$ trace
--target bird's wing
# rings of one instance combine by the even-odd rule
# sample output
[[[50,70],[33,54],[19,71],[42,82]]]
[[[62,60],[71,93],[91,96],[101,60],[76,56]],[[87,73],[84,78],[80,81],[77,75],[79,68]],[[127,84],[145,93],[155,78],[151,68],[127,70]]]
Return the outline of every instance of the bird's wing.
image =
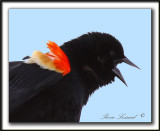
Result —
[[[63,77],[62,74],[58,73],[54,71],[51,71],[47,69],[43,69],[39,66],[35,64],[28,64],[22,62],[22,61],[19,61],[15,62],[9,62],[9,108],[10,112],[14,111],[16,109],[26,102],[28,101],[45,88],[55,86],[53,85]]]

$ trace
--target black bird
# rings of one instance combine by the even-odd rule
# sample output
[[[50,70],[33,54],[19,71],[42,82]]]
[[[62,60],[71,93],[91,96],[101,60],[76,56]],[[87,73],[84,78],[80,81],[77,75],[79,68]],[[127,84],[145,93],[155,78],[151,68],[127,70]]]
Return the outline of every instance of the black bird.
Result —
[[[83,35],[77,38],[72,40],[65,43],[59,47],[53,42],[46,43],[51,51],[47,53],[43,53],[39,51],[35,51],[32,56],[24,57],[25,61],[21,61],[9,62],[9,121],[12,122],[79,122],[82,108],[85,104],[86,105],[89,97],[94,91],[103,86],[113,82],[117,76],[123,83],[127,85],[125,81],[118,68],[116,68],[117,64],[124,62],[134,67],[139,68],[134,64],[124,55],[124,51],[122,46],[120,42],[110,34],[96,32],[92,32]]]

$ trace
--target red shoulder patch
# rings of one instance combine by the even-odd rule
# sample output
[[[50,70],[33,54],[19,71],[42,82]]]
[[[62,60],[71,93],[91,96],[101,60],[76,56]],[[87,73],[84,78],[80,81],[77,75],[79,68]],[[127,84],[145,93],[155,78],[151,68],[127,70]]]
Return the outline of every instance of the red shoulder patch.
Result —
[[[48,47],[50,50],[50,52],[45,54],[47,55],[47,56],[52,59],[56,69],[60,70],[61,72],[62,70],[63,76],[67,74],[71,71],[70,67],[70,63],[68,58],[67,56],[59,46],[54,42],[49,41],[49,43],[47,43]]]

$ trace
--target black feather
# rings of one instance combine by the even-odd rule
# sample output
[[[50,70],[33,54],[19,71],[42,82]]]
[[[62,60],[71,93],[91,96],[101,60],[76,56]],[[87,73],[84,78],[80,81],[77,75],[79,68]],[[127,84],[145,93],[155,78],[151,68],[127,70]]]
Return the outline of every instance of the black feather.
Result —
[[[30,58],[30,56],[27,56],[22,59],[23,60],[25,60]]]
[[[9,81],[10,81],[9,86],[9,102],[10,102],[9,106],[10,112],[14,111],[16,109],[27,101],[34,97],[37,94],[48,86],[54,85],[56,82],[62,78],[62,75],[53,71],[50,71],[46,69],[41,69],[38,65],[34,64],[26,64],[22,62],[18,61],[20,62],[10,62],[9,65],[10,70]]]

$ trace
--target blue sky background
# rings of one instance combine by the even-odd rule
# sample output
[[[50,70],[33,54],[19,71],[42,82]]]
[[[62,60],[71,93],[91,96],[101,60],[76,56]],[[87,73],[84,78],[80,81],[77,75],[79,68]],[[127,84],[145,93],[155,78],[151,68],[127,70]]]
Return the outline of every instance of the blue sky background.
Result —
[[[126,81],[129,87],[126,87],[120,80],[116,78],[114,83],[103,87],[95,92],[90,98],[86,106],[84,106],[82,110],[80,122],[151,122],[151,9],[9,9],[9,61],[17,61],[28,55],[31,55],[34,50],[39,50],[43,52],[47,52],[48,50],[46,44],[48,40],[56,42],[58,45],[62,45],[63,43],[79,36],[85,33],[95,31],[109,33],[117,38],[122,44],[124,48],[125,55],[134,63],[142,69],[140,70],[123,63],[118,66]],[[117,119],[121,113],[126,113],[126,116],[136,116],[135,119]],[[107,112],[110,117],[115,117],[115,119],[101,119]]]

